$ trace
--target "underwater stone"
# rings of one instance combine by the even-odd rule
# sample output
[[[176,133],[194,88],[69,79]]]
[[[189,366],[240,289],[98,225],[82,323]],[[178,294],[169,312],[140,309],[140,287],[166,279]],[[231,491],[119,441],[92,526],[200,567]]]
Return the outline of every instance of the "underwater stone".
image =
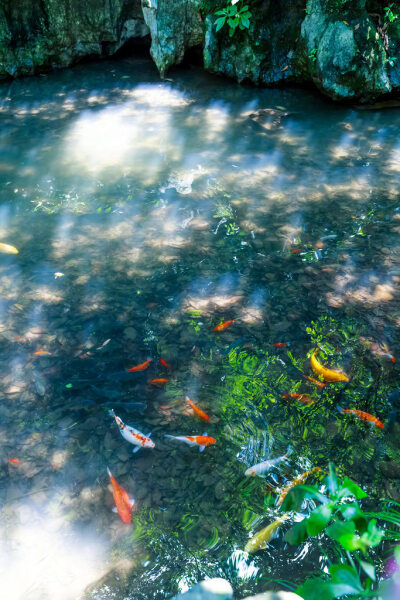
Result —
[[[230,600],[233,596],[233,590],[229,582],[221,578],[215,578],[206,580],[196,584],[196,585],[186,592],[177,595],[170,599],[172,600]]]

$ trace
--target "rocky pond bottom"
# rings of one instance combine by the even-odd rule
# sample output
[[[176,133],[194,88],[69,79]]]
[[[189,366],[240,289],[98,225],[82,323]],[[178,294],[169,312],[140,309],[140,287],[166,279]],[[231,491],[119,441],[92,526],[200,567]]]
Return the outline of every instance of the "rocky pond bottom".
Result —
[[[18,250],[0,246],[0,576],[2,595],[9,600],[165,600],[207,577],[223,577],[231,583],[236,599],[269,590],[292,589],[327,565],[328,557],[318,538],[296,547],[284,541],[285,524],[264,551],[252,554],[243,551],[251,536],[277,518],[277,491],[304,472],[318,467],[325,473],[330,461],[368,493],[371,511],[379,509],[383,499],[399,503],[400,454],[398,373],[400,309],[399,113],[395,110],[368,111],[332,105],[310,92],[250,89],[192,70],[176,70],[162,83],[150,61],[125,59],[82,66],[60,73],[1,85],[0,106],[0,241]],[[322,390],[303,376],[315,377],[308,356],[319,345],[321,363],[346,373],[351,381],[328,384]],[[135,502],[131,524],[125,524],[112,510],[114,503],[107,467]],[[132,453],[133,446],[122,437],[110,409],[127,424],[150,436],[156,446]],[[244,476],[249,466],[289,453],[262,477]],[[217,441],[203,451],[167,436],[207,436]],[[366,411],[383,421],[383,429],[339,409]],[[185,400],[186,396],[210,417],[209,423],[198,418]],[[150,359],[145,369],[128,371]],[[306,501],[304,515],[316,506]]]

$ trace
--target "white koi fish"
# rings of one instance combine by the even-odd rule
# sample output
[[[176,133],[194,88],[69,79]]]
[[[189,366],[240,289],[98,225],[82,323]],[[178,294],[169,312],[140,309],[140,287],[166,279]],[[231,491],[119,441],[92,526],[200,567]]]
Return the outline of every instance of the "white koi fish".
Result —
[[[216,439],[211,437],[205,433],[200,436],[173,436],[165,433],[165,437],[178,440],[183,442],[191,446],[198,446],[201,453],[205,448],[207,446],[212,445],[216,443]]]
[[[123,423],[119,417],[115,415],[114,410],[109,410],[110,414],[114,417],[117,424],[120,430],[122,437],[129,442],[137,447],[133,449],[133,454],[141,449],[139,448],[154,448],[155,446],[154,442],[150,438],[150,433],[146,436],[139,431],[132,427]]]
[[[280,463],[281,462],[287,459],[287,457],[291,454],[292,450],[289,446],[285,455],[283,455],[274,459],[267,460],[257,464],[249,468],[245,472],[245,476],[250,476],[261,475]]]

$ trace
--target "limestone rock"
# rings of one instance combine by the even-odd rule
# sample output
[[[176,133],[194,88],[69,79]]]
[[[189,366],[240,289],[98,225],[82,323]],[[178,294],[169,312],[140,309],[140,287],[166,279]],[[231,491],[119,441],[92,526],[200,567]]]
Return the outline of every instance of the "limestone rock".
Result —
[[[147,35],[148,29],[144,22],[139,0],[115,0],[111,3],[100,0],[70,0],[66,2],[55,0],[43,0],[39,3],[28,0],[3,0],[0,4],[0,78],[33,74],[55,68],[68,66],[85,56],[107,56],[117,51],[129,38]]]
[[[307,14],[302,24],[300,53],[303,66],[319,89],[334,99],[345,100],[365,100],[372,99],[383,93],[390,92],[392,87],[387,73],[386,54],[381,38],[365,8],[365,0],[354,0],[336,13],[330,6],[336,6],[333,1],[319,0],[307,0]]]
[[[182,62],[186,49],[203,43],[203,31],[201,18],[199,12],[201,0],[142,0],[142,6],[144,19],[150,31],[152,41],[151,46],[151,55],[162,77],[171,66]]]

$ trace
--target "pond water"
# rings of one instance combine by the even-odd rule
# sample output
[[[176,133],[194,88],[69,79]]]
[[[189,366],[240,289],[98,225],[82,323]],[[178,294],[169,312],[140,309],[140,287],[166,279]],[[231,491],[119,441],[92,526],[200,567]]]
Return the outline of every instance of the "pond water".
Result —
[[[398,384],[400,247],[400,114],[398,110],[362,110],[330,104],[313,91],[252,89],[187,68],[176,70],[162,83],[149,59],[128,59],[83,65],[67,71],[0,85],[0,241],[17,247],[19,254],[0,253],[0,581],[7,600],[164,599],[209,575],[229,578],[238,596],[299,584],[326,560],[317,542],[293,548],[283,540],[283,530],[264,552],[250,556],[242,552],[250,536],[277,516],[274,490],[315,465],[326,470],[329,460],[367,490],[376,506],[383,497],[399,501],[400,440]],[[301,375],[313,375],[307,355],[318,342],[323,351],[320,360],[349,374],[351,383],[316,388]],[[116,513],[107,468],[136,501],[132,524],[124,524]],[[151,436],[156,446],[133,454],[109,412],[112,407],[124,422]],[[251,464],[282,455],[290,445],[291,455],[264,478],[243,476]],[[218,441],[203,452],[164,435],[199,435],[206,432]],[[372,412],[386,424],[383,431],[336,409],[336,405]],[[202,423],[184,401],[186,395],[210,415],[210,423]],[[316,402],[311,407],[281,396],[295,392],[310,394]],[[216,324],[238,318],[225,332],[213,332]],[[147,371],[126,371],[151,358]],[[168,378],[164,387],[148,384],[153,378]]]

